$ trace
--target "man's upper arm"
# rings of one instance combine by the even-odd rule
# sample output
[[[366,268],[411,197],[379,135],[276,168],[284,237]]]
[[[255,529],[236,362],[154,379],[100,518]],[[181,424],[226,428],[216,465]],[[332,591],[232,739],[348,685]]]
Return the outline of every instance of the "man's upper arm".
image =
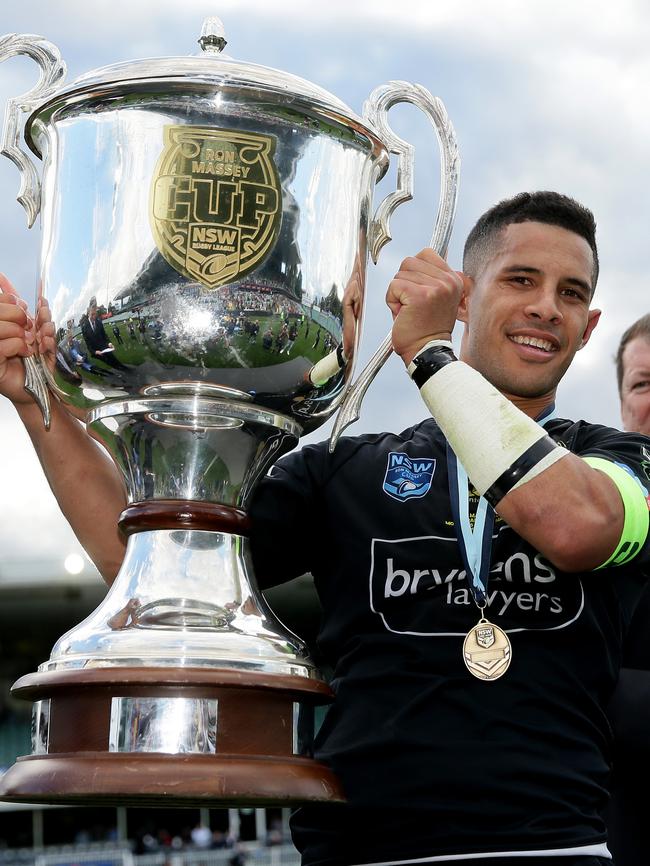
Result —
[[[626,509],[637,508],[645,509],[645,513],[639,516],[644,518],[646,529],[639,538],[635,532],[634,548],[629,556],[620,557],[611,565],[634,563],[638,565],[650,563],[650,534],[647,530],[647,510],[650,506],[650,439],[640,434],[626,433],[611,429],[600,428],[600,435],[592,440],[582,443],[578,456],[588,459],[596,469],[599,460],[607,461],[616,471],[624,473],[635,494],[633,502],[619,491],[626,505]],[[632,515],[627,513],[625,523],[632,524]],[[597,458],[593,463],[589,458]]]
[[[307,446],[280,460],[262,480],[254,494],[250,509],[251,523],[251,543],[254,567],[258,585],[263,588],[282,583],[311,570],[318,541],[319,514],[321,498],[319,490],[318,475],[322,460],[322,449],[318,446]]]

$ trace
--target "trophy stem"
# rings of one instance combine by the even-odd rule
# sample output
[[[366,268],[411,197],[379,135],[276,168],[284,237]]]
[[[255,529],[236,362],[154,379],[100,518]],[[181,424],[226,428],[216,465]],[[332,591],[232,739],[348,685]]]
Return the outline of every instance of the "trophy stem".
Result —
[[[302,641],[277,620],[254,583],[248,537],[239,534],[202,529],[135,529],[134,523],[147,520],[150,507],[165,511],[167,504],[142,503],[130,506],[130,534],[124,561],[115,581],[104,600],[88,618],[57,640],[49,661],[40,666],[42,671],[139,666],[150,667],[193,667],[250,671],[321,680]],[[189,521],[210,521],[212,508],[221,524],[231,511],[235,522],[242,522],[235,508],[205,504],[194,513],[191,503],[176,503],[166,511],[162,519],[171,525],[174,511],[181,511]]]
[[[227,506],[174,501],[134,503],[123,518],[130,535],[124,563],[112,588],[96,612],[57,641],[49,661],[14,685],[13,694],[33,702],[32,755],[21,757],[0,782],[0,798],[25,802],[192,805],[213,802],[223,805],[294,804],[307,801],[342,802],[342,787],[330,769],[312,758],[316,706],[331,701],[332,693],[309,659],[304,645],[275,619],[251,579],[248,539],[242,535],[194,527],[209,525],[241,525],[246,513]],[[180,526],[172,529],[145,529],[149,520]]]
[[[151,500],[130,504],[122,513],[119,520],[119,528],[127,536],[140,531],[159,529],[207,530],[247,536],[250,522],[247,513],[241,509],[216,503],[201,502],[193,500]]]

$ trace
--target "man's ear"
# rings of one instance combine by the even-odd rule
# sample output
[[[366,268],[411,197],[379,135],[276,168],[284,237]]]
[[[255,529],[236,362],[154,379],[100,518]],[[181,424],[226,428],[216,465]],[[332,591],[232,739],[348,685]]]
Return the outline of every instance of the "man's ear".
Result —
[[[458,275],[463,279],[463,288],[461,298],[458,306],[457,319],[467,325],[469,313],[469,296],[470,296],[474,286],[474,280],[469,276],[458,270]]]
[[[582,349],[588,342],[600,318],[602,310],[597,309],[593,309],[588,311],[588,321],[579,346],[578,350]]]

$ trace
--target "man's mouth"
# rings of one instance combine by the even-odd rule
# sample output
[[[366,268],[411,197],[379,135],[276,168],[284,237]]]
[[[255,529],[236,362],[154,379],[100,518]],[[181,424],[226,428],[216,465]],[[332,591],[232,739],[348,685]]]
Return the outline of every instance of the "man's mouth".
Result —
[[[548,353],[552,353],[558,351],[558,346],[552,342],[543,338],[526,335],[509,336],[512,341],[519,345],[530,346]]]

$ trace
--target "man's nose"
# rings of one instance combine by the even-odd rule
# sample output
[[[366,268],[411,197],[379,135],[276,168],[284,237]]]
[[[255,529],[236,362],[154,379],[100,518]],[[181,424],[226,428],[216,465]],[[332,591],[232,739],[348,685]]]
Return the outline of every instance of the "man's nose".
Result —
[[[533,298],[531,298],[526,308],[526,313],[529,317],[543,321],[556,322],[561,321],[562,317],[562,313],[559,304],[559,299],[556,288],[551,286],[540,288]]]

